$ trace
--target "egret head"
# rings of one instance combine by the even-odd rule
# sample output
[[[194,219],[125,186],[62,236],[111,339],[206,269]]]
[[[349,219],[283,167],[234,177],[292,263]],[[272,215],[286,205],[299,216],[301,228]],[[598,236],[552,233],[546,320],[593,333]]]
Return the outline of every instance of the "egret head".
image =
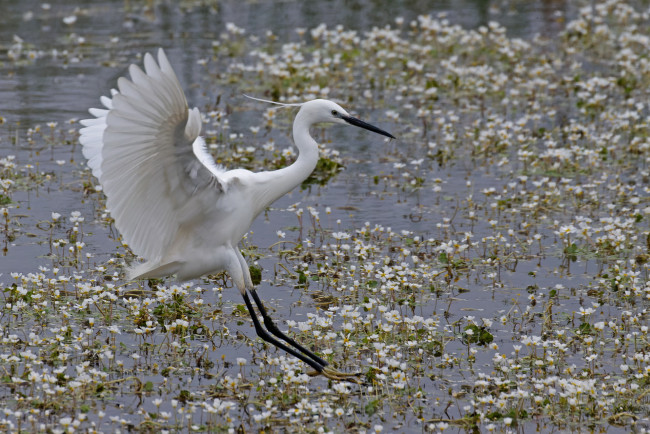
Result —
[[[248,98],[255,100],[283,106],[296,106],[300,107],[299,115],[303,117],[308,124],[323,123],[331,123],[346,124],[355,126],[395,139],[393,135],[361,120],[357,118],[350,116],[347,111],[335,102],[323,99],[317,99],[302,103],[296,103],[288,104],[265,100],[244,95]]]
[[[389,133],[350,115],[341,106],[334,102],[322,99],[316,99],[302,104],[301,110],[310,121],[314,123],[318,123],[323,122],[345,124],[356,126],[385,136],[390,138],[395,139],[393,135]]]

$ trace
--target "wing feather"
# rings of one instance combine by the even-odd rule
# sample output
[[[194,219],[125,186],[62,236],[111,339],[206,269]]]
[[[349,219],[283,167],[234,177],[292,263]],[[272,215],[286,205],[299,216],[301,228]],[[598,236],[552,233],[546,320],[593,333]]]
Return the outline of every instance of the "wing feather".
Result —
[[[100,102],[103,104],[106,109],[111,109],[112,107],[112,102],[111,98],[105,96],[101,96],[100,98]],[[92,112],[91,113],[92,115]]]
[[[206,143],[202,137],[198,137],[192,144],[193,151],[195,155],[201,164],[207,168],[217,178],[223,173],[224,169],[216,164],[210,153],[208,151]]]
[[[100,118],[106,116],[108,112],[108,110],[104,109],[91,108],[90,110],[89,108],[89,113],[96,117],[96,118]],[[97,121],[97,119],[88,119],[90,120]]]
[[[158,53],[158,62],[149,54],[144,55],[144,71],[134,64],[129,67],[130,79],[123,77],[117,80],[118,90],[111,90],[112,99],[103,95],[101,102],[105,109],[90,109],[90,114],[96,118],[83,120],[80,141],[83,146],[83,152],[93,173],[99,180],[107,197],[107,206],[125,240],[135,253],[153,261],[162,257],[183,225],[210,215],[223,189],[222,169],[216,165],[200,136],[201,116],[197,108],[189,110],[182,88],[162,49]]]
[[[200,133],[201,127],[201,116],[199,110],[195,107],[190,111],[188,121],[185,130],[185,135],[189,137],[198,137]]]

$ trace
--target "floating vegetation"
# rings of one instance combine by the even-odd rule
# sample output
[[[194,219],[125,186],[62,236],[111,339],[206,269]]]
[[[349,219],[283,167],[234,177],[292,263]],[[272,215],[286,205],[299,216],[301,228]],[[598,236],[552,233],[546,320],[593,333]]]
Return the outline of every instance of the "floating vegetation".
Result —
[[[315,134],[322,145],[319,168],[303,189],[273,205],[245,239],[243,249],[281,328],[329,361],[337,370],[360,373],[360,384],[313,377],[303,364],[256,339],[246,309],[224,274],[178,285],[172,279],[126,283],[123,269],[135,259],[112,225],[103,194],[80,161],[75,120],[25,125],[0,116],[0,237],[3,247],[0,281],[0,428],[7,432],[228,431],[440,432],[450,429],[487,432],[648,430],[650,406],[649,281],[650,234],[649,171],[650,35],[647,6],[616,0],[586,2],[571,16],[556,14],[557,34],[516,38],[497,22],[467,30],[443,15],[401,19],[364,31],[323,25],[298,29],[290,42],[270,32],[255,34],[231,23],[208,38],[203,59],[196,58],[197,84],[206,140],[219,165],[271,171],[296,159],[288,134],[293,111],[266,107],[239,97],[241,91],[292,103],[322,96],[372,112],[364,115],[399,136],[399,141],[366,143],[332,129]],[[78,29],[55,42],[57,53],[36,47],[25,34],[13,39],[2,69],[35,68],[46,58],[69,65],[125,66],[135,60],[116,44],[132,36],[86,36]],[[57,18],[70,30],[99,10],[82,9]],[[202,8],[187,1],[179,13]]]

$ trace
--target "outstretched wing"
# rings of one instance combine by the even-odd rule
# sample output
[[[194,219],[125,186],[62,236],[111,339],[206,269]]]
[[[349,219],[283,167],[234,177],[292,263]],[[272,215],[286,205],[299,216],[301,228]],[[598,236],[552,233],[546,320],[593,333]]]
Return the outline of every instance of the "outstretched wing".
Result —
[[[115,225],[135,253],[149,260],[160,258],[173,240],[180,226],[205,219],[214,208],[224,185],[220,177],[224,172],[214,161],[206,149],[203,139],[199,136],[201,128],[201,117],[197,108],[190,110],[179,82],[162,49],[158,53],[158,64],[148,52],[144,58],[145,73],[136,64],[129,67],[131,80],[124,77],[118,78],[118,90],[112,90],[112,98],[101,97],[105,109],[89,109],[94,118],[80,121],[86,127],[80,130],[84,154],[93,173],[99,180],[107,197],[107,207],[115,221]]]

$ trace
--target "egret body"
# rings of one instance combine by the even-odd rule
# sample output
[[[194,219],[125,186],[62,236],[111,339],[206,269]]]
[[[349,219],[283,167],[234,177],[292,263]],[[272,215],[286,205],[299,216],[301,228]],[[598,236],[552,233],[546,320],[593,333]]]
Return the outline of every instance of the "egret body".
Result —
[[[101,97],[103,109],[93,108],[89,111],[95,118],[83,120],[80,141],[93,174],[99,181],[107,198],[107,206],[119,230],[134,253],[147,260],[129,269],[128,279],[159,278],[174,274],[182,281],[226,270],[243,296],[259,336],[307,363],[317,371],[333,378],[342,377],[328,367],[325,361],[281,332],[268,315],[253,285],[247,265],[237,246],[256,217],[272,203],[305,180],[315,168],[319,157],[318,145],[309,132],[311,125],[324,122],[354,125],[391,138],[391,134],[350,116],[342,107],[331,101],[319,99],[295,105],[300,107],[293,124],[293,138],[299,152],[297,160],[289,166],[278,170],[254,173],[243,169],[227,170],[217,165],[208,151],[201,133],[201,117],[197,108],[189,109],[181,86],[162,49],[158,53],[158,63],[148,52],[144,58],[144,71],[134,64],[129,67],[130,79],[120,77],[111,97]],[[252,297],[265,323],[262,327],[248,295]]]

